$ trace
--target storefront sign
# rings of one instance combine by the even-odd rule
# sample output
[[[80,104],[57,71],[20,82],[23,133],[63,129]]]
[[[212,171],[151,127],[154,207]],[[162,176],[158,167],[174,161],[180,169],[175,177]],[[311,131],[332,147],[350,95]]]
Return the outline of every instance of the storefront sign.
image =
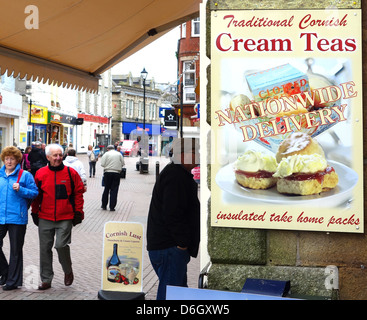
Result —
[[[139,122],[140,123],[134,122],[123,122],[122,131],[123,134],[129,134],[136,131],[143,131],[144,124]],[[145,123],[145,131],[150,135],[160,135],[160,125],[158,124]]]
[[[109,122],[109,118],[105,117],[92,115],[84,114],[78,114],[78,118],[82,118],[86,121],[99,123],[103,123],[108,124]]]
[[[102,290],[118,291],[125,292],[142,292],[143,266],[143,243],[144,236],[143,229],[143,225],[139,223],[117,222],[106,222],[104,229],[103,240],[104,242],[102,264]]]
[[[70,124],[74,124],[76,120],[76,117],[59,113],[49,112],[49,123],[53,122],[58,123]]]
[[[32,105],[31,108],[31,123],[46,124],[48,123],[48,109],[45,107],[38,106],[36,105]]]
[[[363,182],[362,65],[361,10],[348,10],[326,9],[322,10],[253,10],[219,11],[212,12],[211,21],[211,167],[211,226],[232,227],[363,233]]]
[[[4,90],[3,89],[0,93],[0,113],[12,116],[18,117],[22,115],[22,96],[18,94]]]

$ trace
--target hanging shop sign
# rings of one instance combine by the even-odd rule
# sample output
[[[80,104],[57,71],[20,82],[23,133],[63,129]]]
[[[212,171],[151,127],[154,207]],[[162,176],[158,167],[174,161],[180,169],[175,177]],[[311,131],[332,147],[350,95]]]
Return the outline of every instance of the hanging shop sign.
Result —
[[[211,14],[211,168],[211,226],[363,233],[363,182],[362,65],[361,10],[326,9],[322,10],[256,10],[216,11]]]
[[[111,221],[106,223],[104,227],[103,239],[104,243],[103,247],[102,270],[102,290],[126,292],[142,292],[143,266],[143,244],[144,238],[143,225],[139,223],[119,222],[115,222]]]
[[[48,109],[49,108],[36,105],[32,105],[31,108],[31,123],[46,124],[48,123]]]
[[[49,123],[56,123],[71,124],[75,124],[77,117],[64,114],[49,112],[48,119],[49,119]]]

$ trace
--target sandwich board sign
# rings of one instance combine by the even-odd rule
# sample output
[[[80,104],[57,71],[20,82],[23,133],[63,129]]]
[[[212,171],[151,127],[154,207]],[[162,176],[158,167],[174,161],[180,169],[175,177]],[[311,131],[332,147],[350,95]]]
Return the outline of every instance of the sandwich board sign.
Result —
[[[125,222],[117,222],[111,221],[106,223],[104,227],[103,238],[102,276],[102,290],[110,291],[129,292],[142,292],[143,268],[143,244],[144,240],[143,225],[139,223]]]

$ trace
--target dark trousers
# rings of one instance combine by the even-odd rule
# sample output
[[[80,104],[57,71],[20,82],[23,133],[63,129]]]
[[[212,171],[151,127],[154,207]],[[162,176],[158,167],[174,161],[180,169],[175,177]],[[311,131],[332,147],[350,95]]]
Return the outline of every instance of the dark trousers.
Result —
[[[96,162],[89,162],[89,174],[91,178],[93,174],[93,178],[95,176],[96,166]]]
[[[117,203],[117,196],[120,183],[120,173],[106,172],[104,174],[104,186],[105,184],[104,191],[102,197],[102,207],[106,209],[109,199],[109,206],[111,210],[115,209],[115,207]]]
[[[6,285],[11,286],[22,286],[23,274],[23,249],[24,241],[26,230],[26,225],[8,224],[0,225],[0,275],[7,275]],[[2,250],[3,246],[3,240],[8,232],[9,233],[10,251],[10,255],[9,264]]]
[[[166,286],[169,285],[176,286],[187,287],[187,265],[190,260],[190,256],[187,250],[183,250],[176,247],[172,247],[166,249],[149,251],[149,257],[152,265],[159,279],[159,283],[156,300],[166,300]]]

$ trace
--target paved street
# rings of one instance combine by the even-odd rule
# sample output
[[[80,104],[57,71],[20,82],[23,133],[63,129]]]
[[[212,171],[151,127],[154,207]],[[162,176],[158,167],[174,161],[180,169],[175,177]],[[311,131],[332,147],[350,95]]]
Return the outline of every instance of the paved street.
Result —
[[[37,290],[39,283],[39,256],[37,227],[33,223],[33,219],[29,218],[23,253],[24,257],[24,274],[23,287],[12,291],[4,291],[0,288],[0,300],[98,300],[97,294],[101,287],[102,247],[103,229],[106,221],[126,221],[143,223],[145,228],[151,195],[155,180],[156,161],[160,161],[160,171],[168,163],[168,159],[161,157],[150,157],[149,174],[140,174],[135,168],[136,158],[125,158],[127,177],[121,180],[116,211],[112,212],[108,210],[104,211],[100,208],[103,189],[101,185],[102,173],[101,163],[97,161],[96,178],[88,178],[88,189],[85,195],[85,203],[84,207],[85,217],[84,222],[73,229],[71,249],[74,275],[74,283],[69,287],[63,286],[64,275],[57,258],[57,254],[54,249],[54,277],[51,289],[44,291]],[[146,294],[146,300],[155,300],[157,288],[157,278],[150,264],[147,253],[144,246],[143,275],[143,287]],[[200,261],[199,257],[191,260],[188,271],[189,287],[197,288]],[[82,161],[87,172],[89,170],[87,156],[83,154],[77,157]],[[9,250],[8,236],[4,242],[4,252],[8,258]]]

